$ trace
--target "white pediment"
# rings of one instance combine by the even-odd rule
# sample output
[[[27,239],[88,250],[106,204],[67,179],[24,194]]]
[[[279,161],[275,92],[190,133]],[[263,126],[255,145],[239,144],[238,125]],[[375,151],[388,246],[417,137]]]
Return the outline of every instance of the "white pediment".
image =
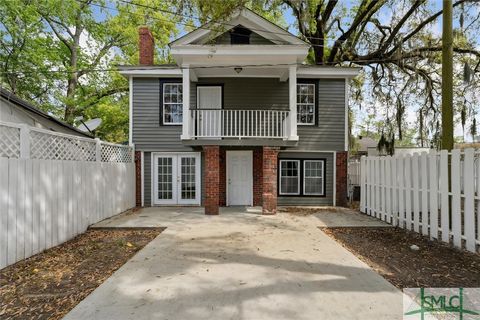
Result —
[[[220,23],[210,22],[185,35],[170,43],[171,47],[190,45],[202,45],[207,44],[212,40],[233,28],[240,25],[248,29],[262,37],[270,41],[274,45],[298,45],[307,47],[311,46],[304,41],[287,31],[250,10],[244,8],[232,14],[231,18]]]

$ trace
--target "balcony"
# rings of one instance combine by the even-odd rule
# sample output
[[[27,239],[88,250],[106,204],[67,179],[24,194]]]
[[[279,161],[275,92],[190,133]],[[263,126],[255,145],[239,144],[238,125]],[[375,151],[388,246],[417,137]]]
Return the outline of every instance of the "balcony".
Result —
[[[298,141],[289,141],[290,135],[289,110],[255,109],[190,109],[189,130],[189,135],[190,139],[184,143],[192,145],[215,144],[248,145],[295,145]]]

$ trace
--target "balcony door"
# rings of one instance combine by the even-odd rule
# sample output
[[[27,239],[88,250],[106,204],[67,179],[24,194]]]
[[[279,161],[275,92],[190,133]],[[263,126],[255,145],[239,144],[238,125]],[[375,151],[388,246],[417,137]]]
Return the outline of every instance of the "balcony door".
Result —
[[[222,106],[222,86],[205,86],[197,85],[197,108],[200,109],[198,118],[197,119],[197,135],[201,137],[212,138],[216,138],[220,139],[222,134],[222,116],[221,112]]]
[[[153,191],[153,202],[157,205],[200,205],[200,153],[156,153],[152,155]]]

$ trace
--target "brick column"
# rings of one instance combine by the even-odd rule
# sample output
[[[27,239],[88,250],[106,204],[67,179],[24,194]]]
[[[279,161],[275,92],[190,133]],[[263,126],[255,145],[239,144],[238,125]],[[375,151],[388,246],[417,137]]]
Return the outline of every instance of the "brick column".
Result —
[[[347,194],[347,171],[348,151],[338,151],[336,154],[336,206],[348,207]]]
[[[253,206],[262,206],[263,184],[263,154],[262,147],[258,147],[253,150]]]
[[[278,148],[270,147],[263,147],[263,172],[262,201],[262,213],[266,215],[276,214],[277,206],[277,162]]]
[[[219,197],[220,193],[220,150],[219,146],[204,146],[203,148],[205,155],[205,176],[204,180],[205,186],[205,204],[204,202],[205,210],[205,214],[210,215],[217,215],[219,212],[219,205],[220,201]]]
[[[141,174],[142,170],[141,165],[141,152],[139,151],[135,151],[135,180],[136,178],[135,183],[136,195],[135,193],[136,199],[136,205],[137,207],[141,207],[142,203],[141,202],[142,197],[141,182]]]
[[[226,152],[225,148],[220,148],[220,153],[219,151],[220,157],[220,176],[219,195],[219,206],[226,206]]]

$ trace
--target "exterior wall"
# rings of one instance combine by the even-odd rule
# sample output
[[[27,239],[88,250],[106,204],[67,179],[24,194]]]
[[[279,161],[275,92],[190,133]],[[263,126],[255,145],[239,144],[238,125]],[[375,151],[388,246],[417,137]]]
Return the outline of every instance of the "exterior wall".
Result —
[[[50,130],[57,132],[83,137],[87,137],[86,136],[76,131],[60,125],[35,113],[25,109],[13,103],[2,98],[0,98],[0,121],[26,124],[33,127]]]
[[[172,151],[177,152],[186,151],[193,151],[192,148],[184,146],[181,142],[180,137],[182,130],[182,125],[160,125],[160,80],[157,78],[133,78],[133,140],[136,150],[147,151]]]
[[[300,153],[300,151],[318,151],[317,156],[326,159],[327,178],[326,197],[278,197],[278,205],[333,205],[333,162],[332,153],[324,153],[320,151],[343,151],[345,143],[345,79],[320,79],[315,81],[317,90],[318,123],[314,126],[298,126],[299,141],[298,146],[280,152],[279,158],[289,157],[288,150],[296,150],[290,155],[306,157],[310,157],[315,154],[309,153]],[[160,125],[160,78],[133,78],[133,141],[137,150],[146,151],[144,155],[144,205],[151,206],[151,152],[184,152],[199,151],[191,147],[184,146],[180,139],[182,128],[177,126]],[[191,83],[191,106],[196,107],[196,84],[223,84],[224,108],[271,108],[288,109],[288,82],[281,82],[277,79],[269,78],[210,78],[200,79],[198,83]],[[202,206],[204,202],[205,189],[204,178],[204,156],[202,152]],[[226,203],[225,194],[226,185],[220,192],[220,204]],[[226,165],[224,160],[220,165],[221,172],[220,176],[222,180],[222,169]],[[262,190],[254,188],[254,194],[261,194]],[[254,197],[255,204],[261,203]]]
[[[345,149],[345,79],[319,79],[314,82],[316,83],[317,97],[318,121],[316,126],[298,126],[297,128],[299,139],[298,145],[292,150],[324,150],[333,151]],[[299,79],[299,83],[303,80]]]
[[[278,205],[288,206],[291,205],[309,205],[314,206],[333,205],[334,180],[333,163],[334,161],[332,152],[293,152],[283,151],[278,154],[278,159],[326,159],[326,175],[325,196],[278,196]]]
[[[133,141],[137,150],[150,151],[192,151],[192,147],[184,146],[180,140],[182,126],[160,125],[160,80],[155,78],[133,78]],[[345,142],[345,79],[320,79],[315,81],[317,85],[318,123],[314,126],[298,126],[299,143],[293,150],[344,150]],[[281,82],[277,79],[271,78],[207,78],[191,84],[191,104],[192,108],[196,107],[198,84],[218,84],[223,86],[223,98],[224,108],[256,109],[261,108],[275,108],[288,110],[288,82]]]
[[[197,107],[197,85],[223,85],[223,104],[225,109],[260,109],[264,108],[269,109],[271,108],[288,110],[289,97],[288,88],[288,82],[282,82],[275,78],[200,78],[197,83],[191,83],[191,91],[190,100],[192,108]]]

